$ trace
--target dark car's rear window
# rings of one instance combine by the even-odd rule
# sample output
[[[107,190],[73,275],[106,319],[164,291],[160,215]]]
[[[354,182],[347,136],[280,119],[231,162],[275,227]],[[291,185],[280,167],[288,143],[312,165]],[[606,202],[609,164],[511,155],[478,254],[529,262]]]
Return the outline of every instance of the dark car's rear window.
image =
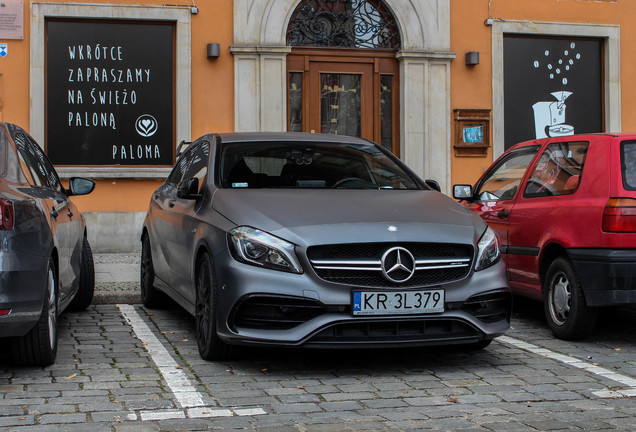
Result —
[[[222,145],[220,170],[221,186],[225,188],[336,188],[374,189],[419,189],[418,183],[405,170],[399,162],[373,144],[351,144],[310,142],[270,142],[230,143]]]
[[[636,190],[636,141],[626,141],[621,144],[621,167],[623,183],[626,190]]]

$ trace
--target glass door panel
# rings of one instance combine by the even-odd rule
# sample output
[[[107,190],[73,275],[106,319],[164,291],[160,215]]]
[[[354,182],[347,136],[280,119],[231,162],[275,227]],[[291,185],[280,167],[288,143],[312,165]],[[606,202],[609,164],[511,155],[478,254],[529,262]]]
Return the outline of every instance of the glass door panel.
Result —
[[[361,137],[361,76],[352,74],[320,73],[320,86],[321,90],[320,97],[320,111],[321,133],[345,135]]]
[[[302,93],[303,89],[302,82],[303,74],[298,72],[293,72],[289,74],[289,87],[288,91],[289,97],[289,131],[296,132],[300,132],[303,130],[302,103]]]
[[[314,61],[309,63],[309,69],[308,131],[355,136],[373,140],[373,68],[371,64],[343,62],[339,63]]]

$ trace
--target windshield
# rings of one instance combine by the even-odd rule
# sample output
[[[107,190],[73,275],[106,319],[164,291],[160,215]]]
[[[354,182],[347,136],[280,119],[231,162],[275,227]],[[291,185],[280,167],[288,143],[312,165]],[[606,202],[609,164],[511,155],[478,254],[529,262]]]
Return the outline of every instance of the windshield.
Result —
[[[223,146],[221,156],[221,187],[227,188],[317,188],[380,189],[421,189],[418,185],[403,169],[400,165],[376,146],[371,144],[354,144],[299,142],[254,142],[250,143],[230,143]]]

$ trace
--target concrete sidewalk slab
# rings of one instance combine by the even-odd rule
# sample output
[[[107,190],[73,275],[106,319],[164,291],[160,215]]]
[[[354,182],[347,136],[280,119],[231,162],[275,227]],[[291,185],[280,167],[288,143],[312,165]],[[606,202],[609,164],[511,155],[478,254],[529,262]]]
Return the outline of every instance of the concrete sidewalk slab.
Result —
[[[141,299],[139,286],[140,272],[140,254],[124,253],[103,253],[93,255],[95,267],[95,290],[92,304],[136,304],[141,303]]]

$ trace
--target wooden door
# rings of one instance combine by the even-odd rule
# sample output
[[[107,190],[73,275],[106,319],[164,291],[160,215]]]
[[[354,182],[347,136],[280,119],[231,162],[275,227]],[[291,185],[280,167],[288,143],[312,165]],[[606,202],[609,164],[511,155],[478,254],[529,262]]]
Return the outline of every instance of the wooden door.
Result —
[[[296,49],[288,58],[288,130],[338,134],[361,137],[375,141],[399,156],[398,106],[398,65],[392,53],[363,50],[314,50],[306,49]]]

